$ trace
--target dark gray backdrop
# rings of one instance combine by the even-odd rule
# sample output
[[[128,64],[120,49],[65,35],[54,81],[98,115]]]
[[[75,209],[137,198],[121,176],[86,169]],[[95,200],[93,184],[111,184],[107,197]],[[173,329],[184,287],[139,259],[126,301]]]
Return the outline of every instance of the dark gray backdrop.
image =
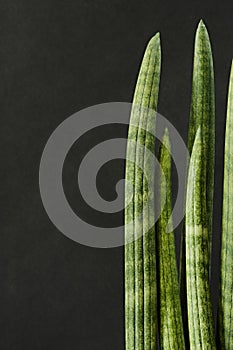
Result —
[[[148,38],[157,31],[161,32],[163,56],[162,77],[159,104],[159,111],[171,121],[186,140],[188,123],[191,85],[192,59],[194,32],[199,19],[203,18],[208,27],[212,40],[216,72],[217,111],[216,180],[214,227],[213,299],[216,307],[218,275],[222,182],[222,163],[226,97],[229,68],[233,54],[232,1],[220,1],[216,4],[211,1],[169,1],[66,0],[20,0],[0,0],[0,151],[1,157],[0,186],[1,199],[0,268],[0,348],[4,350],[37,349],[75,350],[124,349],[123,314],[123,248],[105,250],[89,248],[73,242],[61,234],[49,220],[43,208],[39,193],[38,178],[39,162],[43,148],[50,134],[63,120],[76,111],[94,104],[115,101],[131,101],[134,86],[143,51]],[[78,162],[90,146],[105,138],[107,131],[99,130],[85,136],[67,159],[64,181],[67,194],[74,207],[90,218],[89,210],[80,203],[76,192],[74,170]],[[103,196],[110,199],[114,197],[113,182],[124,175],[124,162],[113,162],[110,168],[103,169],[98,185]],[[110,126],[107,134],[115,135],[117,130]],[[100,220],[108,226],[109,216]],[[126,136],[126,130],[119,130],[121,134]]]

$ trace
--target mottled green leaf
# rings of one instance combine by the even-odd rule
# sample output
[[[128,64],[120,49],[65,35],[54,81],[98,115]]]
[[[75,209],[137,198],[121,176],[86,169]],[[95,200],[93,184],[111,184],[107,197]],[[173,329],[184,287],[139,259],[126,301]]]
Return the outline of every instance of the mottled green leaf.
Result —
[[[159,207],[161,214],[157,223],[158,258],[159,284],[159,313],[160,345],[161,349],[184,350],[185,348],[183,328],[181,309],[177,266],[174,233],[172,229],[168,234],[166,228],[172,213],[171,164],[171,151],[168,130],[166,129],[161,143],[159,154],[159,160],[162,172],[159,177]],[[163,206],[163,199],[165,199]]]
[[[223,204],[222,219],[222,235],[221,258],[220,287],[219,310],[219,332],[221,345],[221,349],[226,350],[233,350],[233,64],[232,64],[229,87],[228,102],[225,139],[224,170]]]
[[[213,350],[216,349],[214,332],[212,308],[210,294],[208,255],[208,243],[209,237],[207,217],[207,203],[204,201],[206,188],[203,178],[203,170],[202,172],[204,153],[202,132],[199,126],[196,136],[192,152],[189,168],[187,186],[186,209],[186,221],[185,225],[186,235],[186,272],[187,294],[188,318],[190,349],[195,350],[200,349],[205,350],[209,349]]]
[[[142,212],[143,205],[149,200],[153,199],[153,193],[148,193],[147,179],[143,173],[150,173],[153,180],[153,166],[144,152],[146,148],[154,153],[155,139],[153,136],[155,128],[155,114],[149,111],[157,111],[157,104],[159,85],[161,60],[160,37],[157,33],[150,41],[146,49],[139,74],[134,96],[128,134],[128,139],[136,142],[136,145],[128,143],[127,152],[127,159],[134,159],[136,162],[126,160],[126,182],[125,195],[127,204],[131,193],[129,183],[133,184],[134,188],[133,197],[130,203],[125,210],[125,223],[134,222],[133,227],[131,231],[125,230],[125,318],[126,344],[126,350],[154,350],[157,346],[157,341],[156,332],[157,328],[156,317],[156,305],[157,299],[156,295],[155,240],[155,236],[154,227],[146,232],[145,227],[151,227],[154,220],[154,210],[152,205],[144,215],[141,220],[135,220]],[[141,144],[144,148],[136,147]]]

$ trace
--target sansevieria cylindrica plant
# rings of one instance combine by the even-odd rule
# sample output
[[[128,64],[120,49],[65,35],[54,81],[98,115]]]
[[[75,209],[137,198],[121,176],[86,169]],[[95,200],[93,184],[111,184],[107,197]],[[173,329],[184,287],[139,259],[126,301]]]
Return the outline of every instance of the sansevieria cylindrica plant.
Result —
[[[135,90],[129,125],[126,164],[126,176],[125,197],[126,201],[125,218],[125,350],[154,350],[158,348],[165,350],[216,350],[216,338],[211,300],[210,279],[214,185],[215,141],[215,101],[213,60],[209,35],[203,21],[199,22],[195,38],[190,118],[188,138],[188,149],[191,156],[187,169],[185,204],[185,212],[181,248],[180,271],[180,286],[178,282],[178,274],[176,256],[175,236],[172,226],[167,224],[171,222],[172,206],[171,147],[168,130],[166,128],[159,150],[159,161],[162,172],[157,175],[155,189],[148,187],[148,176],[154,184],[154,166],[152,158],[148,156],[148,151],[155,154],[155,131],[157,105],[160,79],[161,57],[160,37],[157,33],[149,42],[144,55]],[[220,349],[233,350],[233,187],[233,70],[232,68],[229,89],[225,144],[223,206],[220,291],[217,332],[220,340]],[[159,219],[155,225],[155,214],[154,199],[160,213]]]

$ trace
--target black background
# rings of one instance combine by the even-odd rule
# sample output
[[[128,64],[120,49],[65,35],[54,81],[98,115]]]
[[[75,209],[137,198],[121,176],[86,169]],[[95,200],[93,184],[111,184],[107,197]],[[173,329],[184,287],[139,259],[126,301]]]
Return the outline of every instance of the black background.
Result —
[[[203,18],[209,30],[212,40],[216,74],[216,131],[216,178],[213,257],[213,300],[216,309],[218,276],[221,208],[223,148],[226,96],[230,63],[233,55],[232,1],[162,1],[70,0],[64,1],[56,0],[9,0],[0,2],[0,154],[1,158],[0,185],[1,200],[0,269],[0,348],[4,350],[37,349],[75,350],[124,349],[123,312],[123,248],[98,249],[82,246],[68,239],[55,228],[48,218],[40,198],[38,180],[39,164],[44,145],[52,132],[63,120],[78,110],[99,103],[115,101],[130,102],[138,70],[146,42],[157,31],[161,31],[163,59],[161,87],[159,102],[159,112],[168,118],[186,140],[189,114],[194,33],[199,19]],[[85,144],[102,137],[101,130],[82,142],[80,149],[76,151],[76,155],[85,154]],[[116,178],[123,177],[124,163],[111,164]],[[76,165],[74,153],[67,167],[68,174]],[[66,184],[68,190],[76,198],[74,181]],[[111,172],[103,172],[107,183]]]

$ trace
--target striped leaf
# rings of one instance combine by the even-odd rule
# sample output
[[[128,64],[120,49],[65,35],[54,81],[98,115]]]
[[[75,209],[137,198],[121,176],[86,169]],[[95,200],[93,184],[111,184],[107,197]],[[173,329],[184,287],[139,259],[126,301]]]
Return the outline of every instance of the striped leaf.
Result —
[[[144,213],[141,220],[136,220],[142,213],[142,208],[148,201],[153,202],[154,193],[149,193],[145,173],[150,173],[152,181],[154,175],[153,170],[154,164],[152,164],[145,151],[147,149],[154,153],[155,139],[153,136],[155,128],[155,120],[159,87],[161,59],[160,37],[157,33],[149,42],[145,52],[138,78],[133,101],[128,134],[128,141],[135,141],[135,143],[129,142],[127,148],[127,156],[126,167],[126,182],[125,193],[126,203],[128,203],[131,195],[131,189],[129,183],[133,185],[134,189],[130,204],[128,204],[125,210],[125,223],[133,222],[132,229],[129,230],[127,225],[125,232],[125,328],[126,350],[151,350],[156,349],[157,345],[156,328],[157,330],[156,315],[156,270],[155,251],[154,210],[153,205],[150,205],[148,211]]]
[[[233,350],[233,185],[233,110],[233,64],[232,64],[229,87],[228,102],[226,127],[225,140],[224,171],[223,203],[222,222],[222,236],[221,259],[220,284],[219,315],[219,330],[221,346],[222,350]]]
[[[209,240],[207,206],[207,201],[204,202],[206,187],[206,180],[203,176],[203,169],[204,155],[203,138],[201,133],[201,129],[199,126],[193,147],[188,174],[186,206],[186,222],[185,226],[186,234],[186,271],[188,318],[190,349],[195,350],[200,349],[205,350],[209,349],[213,350],[216,349],[213,322],[212,308],[210,296],[209,273],[208,254]]]
[[[176,350],[180,350],[185,349],[182,318],[180,300],[176,254],[174,234],[173,230],[168,233],[166,231],[167,225],[172,213],[171,175],[171,165],[170,144],[168,131],[166,128],[162,141],[159,153],[159,162],[164,175],[164,177],[160,173],[159,180],[159,207],[161,214],[157,224],[158,253],[159,289],[160,341],[160,347],[165,350],[169,349]],[[165,204],[163,205],[163,199]]]
[[[190,119],[188,141],[188,149],[190,154],[191,154],[196,133],[199,127],[201,127],[202,131],[203,158],[202,165],[202,175],[205,180],[203,185],[206,189],[203,199],[203,206],[206,201],[207,220],[209,237],[208,244],[209,259],[211,256],[212,224],[213,198],[214,180],[214,165],[215,143],[215,108],[214,85],[214,73],[211,46],[209,36],[206,27],[201,19],[196,32],[194,52],[192,90],[192,94],[190,114]],[[183,231],[181,245],[180,270],[180,284],[182,304],[184,325],[187,325],[187,306],[185,302],[186,298],[186,287],[185,242],[185,217],[184,220]],[[187,340],[187,329],[185,329],[186,337]],[[208,264],[210,269],[210,258]]]

